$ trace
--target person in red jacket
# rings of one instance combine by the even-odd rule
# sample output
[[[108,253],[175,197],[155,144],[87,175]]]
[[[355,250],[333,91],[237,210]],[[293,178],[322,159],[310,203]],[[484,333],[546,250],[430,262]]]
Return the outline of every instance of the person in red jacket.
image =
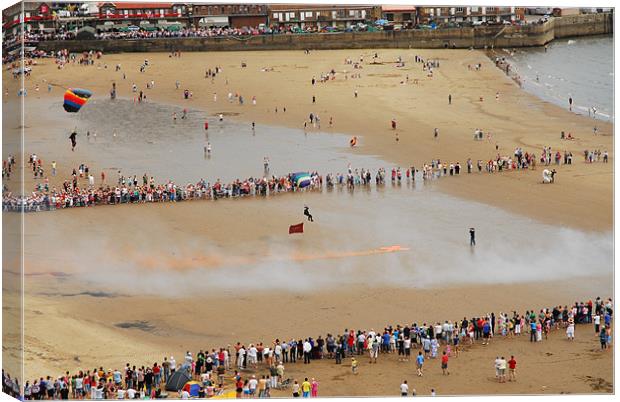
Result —
[[[449,358],[448,354],[444,351],[441,358],[441,366],[443,375],[449,375],[448,366],[448,362]]]
[[[509,380],[507,381],[516,381],[516,367],[517,363],[513,355],[511,358],[508,362],[509,372]]]

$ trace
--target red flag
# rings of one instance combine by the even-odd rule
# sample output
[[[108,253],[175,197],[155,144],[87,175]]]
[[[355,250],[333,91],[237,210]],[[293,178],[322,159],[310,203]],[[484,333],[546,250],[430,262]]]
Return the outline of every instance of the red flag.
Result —
[[[303,221],[302,223],[294,225],[291,225],[289,228],[289,234],[299,233],[303,233]]]

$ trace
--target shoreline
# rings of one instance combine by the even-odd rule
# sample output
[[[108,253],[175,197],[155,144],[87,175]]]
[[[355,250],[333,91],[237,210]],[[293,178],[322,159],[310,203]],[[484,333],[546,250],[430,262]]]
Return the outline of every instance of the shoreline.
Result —
[[[560,108],[564,109],[564,104],[560,105],[557,101],[550,100],[546,98],[541,94],[524,88],[525,78],[521,77],[520,72],[515,66],[512,52],[506,48],[496,49],[492,48],[486,50],[485,53],[498,69],[504,73],[508,77],[516,84],[518,85],[520,89],[544,102],[547,102]],[[608,123],[613,125],[615,120],[614,116],[604,115],[598,119],[591,118],[596,126],[596,122]],[[586,107],[575,105],[573,107],[572,113],[578,116],[587,117],[584,113],[577,112],[580,108],[582,109]],[[594,38],[613,38],[613,35],[590,35]],[[592,117],[588,114],[587,119]],[[571,38],[561,38],[562,40]],[[613,110],[611,112],[613,115]]]

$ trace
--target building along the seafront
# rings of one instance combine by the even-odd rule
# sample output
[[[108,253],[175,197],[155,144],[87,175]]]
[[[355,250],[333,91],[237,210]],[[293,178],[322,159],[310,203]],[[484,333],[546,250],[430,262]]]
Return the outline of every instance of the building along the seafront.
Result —
[[[489,23],[516,22],[524,19],[525,9],[521,7],[477,7],[473,6],[469,7],[446,7],[422,6],[417,8],[416,16],[418,24],[429,24],[434,23],[438,25],[453,23],[474,23],[478,22]]]
[[[96,28],[98,31],[121,30],[126,30],[131,26],[136,26],[146,31],[153,30],[176,30],[188,27],[189,17],[189,8],[187,4],[183,3],[137,3],[115,2],[98,3],[98,19]]]
[[[220,27],[229,26],[235,28],[251,27],[255,28],[268,23],[268,6],[264,4],[191,4],[191,19],[194,27]]]
[[[374,20],[377,7],[369,5],[352,5],[290,4],[273,4],[269,6],[269,25],[273,27],[280,27],[305,29],[309,28],[319,30],[325,27],[333,27],[341,29],[348,28],[357,24],[364,24]]]

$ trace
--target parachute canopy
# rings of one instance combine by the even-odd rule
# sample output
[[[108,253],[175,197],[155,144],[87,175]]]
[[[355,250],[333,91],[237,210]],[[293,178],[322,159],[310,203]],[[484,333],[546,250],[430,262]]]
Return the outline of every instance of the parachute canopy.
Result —
[[[294,173],[292,177],[292,181],[294,185],[300,188],[308,187],[311,183],[311,177],[309,173],[305,172],[297,172],[299,173]]]
[[[77,88],[71,89],[70,87],[65,93],[64,98],[64,102],[63,106],[65,111],[74,113],[78,112],[81,108],[88,100],[92,95],[90,91],[82,89]]]

